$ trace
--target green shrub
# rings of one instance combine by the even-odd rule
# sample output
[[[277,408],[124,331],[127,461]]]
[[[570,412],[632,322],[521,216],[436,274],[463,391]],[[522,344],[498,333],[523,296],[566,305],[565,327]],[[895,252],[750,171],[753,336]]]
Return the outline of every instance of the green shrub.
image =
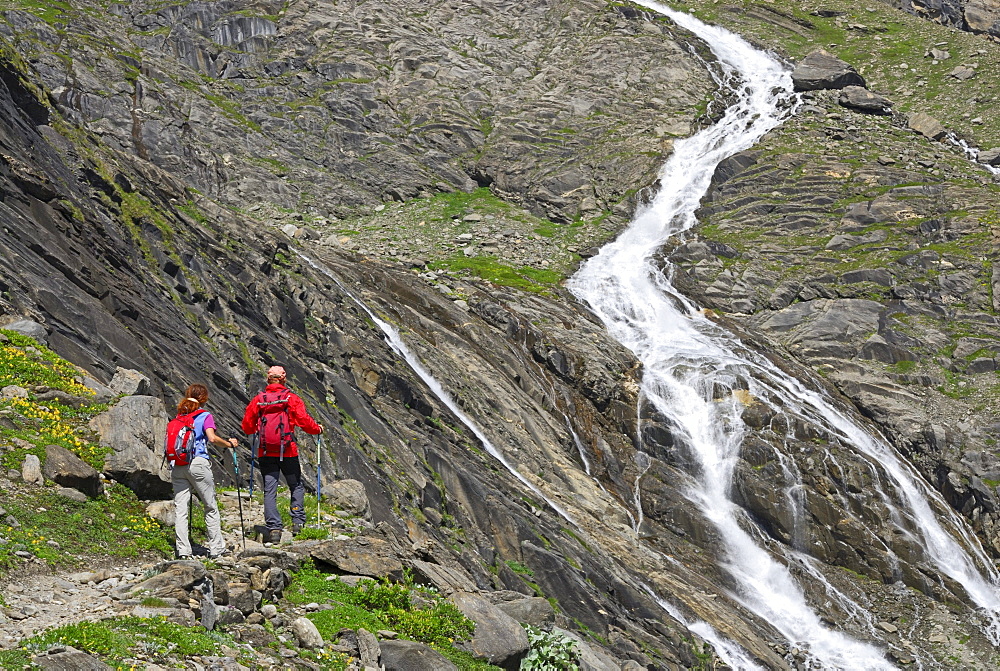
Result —
[[[546,632],[530,625],[524,625],[529,641],[530,648],[528,653],[522,661],[520,667],[521,671],[579,671],[578,661],[577,642],[568,636],[555,632]]]

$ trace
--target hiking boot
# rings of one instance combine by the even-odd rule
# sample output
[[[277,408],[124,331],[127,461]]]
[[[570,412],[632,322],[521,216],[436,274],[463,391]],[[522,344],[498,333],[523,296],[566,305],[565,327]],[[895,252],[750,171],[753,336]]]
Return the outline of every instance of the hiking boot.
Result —
[[[177,556],[177,560],[181,560],[185,561],[190,560],[194,560],[194,556],[189,554],[184,554],[186,555],[179,555]]]
[[[305,525],[300,523],[294,523],[292,527],[292,531],[293,535],[297,535],[301,532]]]
[[[209,553],[209,559],[215,560],[220,558],[232,556],[232,552],[229,548],[225,548],[217,553]]]
[[[264,538],[265,543],[277,544],[281,542],[282,530],[280,529],[273,529],[266,532]]]

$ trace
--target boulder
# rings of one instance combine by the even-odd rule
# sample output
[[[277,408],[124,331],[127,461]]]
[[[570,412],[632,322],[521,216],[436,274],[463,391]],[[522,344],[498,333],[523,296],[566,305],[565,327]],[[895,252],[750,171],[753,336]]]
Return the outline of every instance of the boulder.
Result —
[[[547,599],[540,597],[530,597],[496,604],[498,608],[519,623],[530,625],[547,630],[551,627],[555,620],[555,610]]]
[[[24,459],[21,470],[21,477],[26,483],[40,485],[44,484],[44,480],[39,457],[33,454],[27,454]]]
[[[519,668],[521,660],[529,650],[529,642],[525,631],[516,620],[480,595],[459,591],[448,598],[464,615],[475,622],[475,632],[473,638],[460,646],[478,658],[486,660],[491,664],[513,671]]]
[[[82,492],[76,489],[68,487],[61,487],[56,490],[56,495],[76,501],[81,503],[85,503],[89,500],[88,496]]]
[[[457,591],[470,592],[477,590],[475,583],[467,572],[459,566],[450,567],[414,559],[411,563],[417,581],[434,586],[445,596]]]
[[[15,385],[10,385],[3,387],[0,391],[0,398],[29,398],[29,392],[21,386]]]
[[[22,319],[8,323],[0,328],[12,331],[32,338],[43,345],[48,345],[48,334],[46,328],[42,325],[32,320],[26,319]]]
[[[339,509],[357,516],[370,517],[370,504],[364,486],[359,480],[346,479],[337,481],[325,488],[323,493],[325,498]]]
[[[142,396],[148,394],[150,389],[150,382],[149,378],[140,372],[135,370],[118,367],[109,385],[109,387],[115,395],[138,396]]]
[[[908,127],[931,140],[940,140],[947,134],[947,130],[938,120],[923,112],[919,112],[911,115],[908,119]]]
[[[378,662],[380,655],[380,648],[378,640],[375,635],[363,628],[357,629],[357,640],[359,656],[359,660],[362,668],[378,668]]]
[[[229,605],[241,611],[244,615],[248,615],[256,610],[262,600],[262,596],[261,592],[254,590],[250,584],[239,582],[228,584]]]
[[[314,623],[306,617],[300,617],[292,622],[291,628],[298,642],[300,647],[311,649],[321,648],[324,644],[323,638]]]
[[[622,668],[620,663],[602,650],[592,647],[577,634],[567,630],[556,628],[552,631],[572,640],[576,643],[575,647],[580,671],[618,671]]]
[[[1000,147],[987,150],[983,150],[978,153],[978,161],[985,164],[993,166],[1000,166]]]
[[[129,590],[132,596],[144,594],[165,599],[174,598],[183,603],[188,600],[190,591],[198,584],[205,580],[208,575],[206,569],[200,562],[193,560],[183,560],[161,563],[158,567],[159,573],[136,585]]]
[[[173,494],[169,470],[163,459],[162,439],[166,431],[167,417],[162,400],[149,396],[125,396],[107,411],[90,420],[90,428],[99,434],[101,445],[112,449],[105,462],[105,474],[133,490],[140,499],[170,499]]]
[[[310,554],[314,560],[327,564],[345,573],[378,578],[384,577],[401,578],[403,567],[389,543],[381,539],[365,537],[356,537],[346,539],[326,541],[311,548]]]
[[[390,640],[380,642],[380,664],[384,671],[457,671],[458,667],[438,652],[423,644],[411,641],[399,640]]]
[[[103,494],[104,488],[99,472],[66,448],[56,445],[47,445],[46,450],[46,460],[43,473],[46,478],[59,484],[79,491],[92,498]]]
[[[832,54],[822,49],[818,49],[807,55],[795,68],[791,74],[795,91],[804,91],[826,89],[842,89],[848,86],[867,86],[864,78],[849,64],[837,58]]]
[[[173,526],[175,523],[175,506],[173,501],[155,501],[146,506],[146,514],[150,517],[157,520],[166,526]]]
[[[56,645],[50,648],[46,653],[40,654],[32,658],[33,665],[41,669],[49,671],[65,671],[69,670],[78,671],[111,671],[112,668],[93,656],[69,646]]]
[[[841,106],[866,113],[880,115],[889,115],[893,104],[889,99],[874,93],[860,86],[848,86],[843,88],[838,101]]]

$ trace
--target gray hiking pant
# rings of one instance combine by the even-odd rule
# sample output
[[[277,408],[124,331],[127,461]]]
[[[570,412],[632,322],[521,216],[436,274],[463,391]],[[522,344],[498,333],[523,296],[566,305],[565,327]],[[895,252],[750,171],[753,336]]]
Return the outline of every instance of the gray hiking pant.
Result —
[[[220,515],[216,501],[214,480],[210,461],[202,457],[196,457],[189,466],[174,466],[171,473],[174,494],[175,512],[175,534],[176,552],[178,556],[191,555],[192,551],[189,534],[189,514],[192,490],[205,506],[205,519],[207,530],[207,543],[210,554],[217,554],[225,550],[225,542],[221,532]]]
[[[267,530],[279,530],[283,528],[283,524],[279,511],[277,501],[277,491],[280,475],[283,474],[290,491],[290,514],[294,524],[305,525],[306,517],[304,506],[304,483],[301,476],[301,469],[298,457],[286,457],[282,459],[275,457],[259,457],[258,462],[263,480],[264,506],[265,523]]]

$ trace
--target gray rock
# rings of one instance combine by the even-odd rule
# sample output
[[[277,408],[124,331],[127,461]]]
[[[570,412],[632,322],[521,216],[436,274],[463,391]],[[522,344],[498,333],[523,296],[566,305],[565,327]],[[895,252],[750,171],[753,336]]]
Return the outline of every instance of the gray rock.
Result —
[[[322,636],[313,622],[307,618],[303,617],[299,617],[291,623],[291,628],[300,646],[305,648],[314,649],[322,647],[324,643]]]
[[[391,545],[382,539],[359,536],[342,540],[325,541],[310,548],[310,555],[319,562],[330,565],[345,573],[373,577],[389,577],[398,578],[402,576],[403,567]]]
[[[529,649],[527,634],[517,621],[481,596],[476,594],[462,592],[453,594],[449,598],[464,615],[476,623],[474,638],[460,646],[467,650],[477,658],[486,660],[492,664],[506,668],[516,668]]]
[[[496,604],[498,608],[518,622],[523,624],[527,624],[548,630],[555,621],[555,612],[553,607],[547,599],[540,597],[530,597]]]
[[[226,626],[234,624],[240,624],[246,621],[246,618],[240,610],[231,606],[223,606],[218,608],[218,616],[216,624],[218,626]]]
[[[380,648],[378,640],[375,635],[363,628],[358,628],[357,633],[358,654],[360,665],[364,668],[371,667],[378,668],[380,653]]]
[[[418,560],[412,560],[411,565],[418,580],[435,586],[440,592],[446,596],[454,592],[471,592],[476,590],[475,582],[469,574],[460,566],[446,566]]]
[[[87,502],[89,499],[87,495],[76,489],[68,487],[61,487],[56,490],[57,495],[68,499],[83,503]]]
[[[621,663],[599,648],[593,647],[574,632],[554,627],[553,632],[560,634],[575,641],[580,671],[620,671]]]
[[[43,473],[46,478],[66,487],[78,490],[91,498],[96,497],[103,493],[104,489],[99,472],[70,451],[63,447],[49,444],[46,448],[46,460]]]
[[[48,345],[48,334],[46,328],[42,325],[30,319],[22,319],[5,324],[1,328],[12,331],[33,338],[39,343],[43,345]]]
[[[267,604],[262,606],[260,612],[262,616],[266,619],[270,619],[276,616],[278,612],[276,606],[272,604]]]
[[[911,115],[908,119],[908,127],[931,140],[940,140],[947,134],[947,130],[938,120],[923,112],[919,112]]]
[[[39,458],[33,454],[29,454],[25,456],[21,469],[21,478],[27,483],[36,485],[40,485],[44,484],[44,479]]]
[[[46,653],[37,655],[31,659],[33,664],[42,669],[49,671],[109,671],[113,668],[94,657],[70,646],[55,646]]]
[[[796,65],[791,74],[795,91],[805,91],[825,89],[841,89],[848,86],[857,86],[864,87],[866,83],[863,77],[856,71],[854,67],[821,48],[812,52]]]
[[[164,562],[157,567],[161,572],[129,588],[130,596],[148,595],[161,598],[174,598],[182,603],[186,603],[192,589],[207,578],[207,572],[205,568],[200,562],[193,560]]]
[[[845,86],[841,92],[838,101],[841,106],[866,113],[880,115],[889,115],[893,104],[889,99],[874,93],[860,86]]]
[[[323,492],[324,498],[338,508],[357,516],[370,517],[370,503],[363,484],[357,480],[349,479],[339,480],[324,488]]]
[[[107,386],[90,376],[85,376],[83,380],[83,385],[94,392],[94,402],[106,402],[110,400],[116,395],[111,388]]]
[[[979,162],[993,166],[1000,166],[1000,147],[987,150],[983,150],[979,152],[978,157]]]
[[[458,667],[438,652],[421,643],[403,640],[390,640],[380,642],[380,664],[385,671],[457,671]]]
[[[175,506],[173,500],[169,501],[155,501],[146,506],[146,514],[159,521],[166,526],[173,526],[175,523]]]
[[[115,395],[136,396],[143,396],[148,394],[150,389],[150,381],[148,377],[140,372],[135,370],[119,367],[109,385],[109,387]]]
[[[229,605],[239,609],[244,615],[248,616],[257,609],[262,599],[262,594],[247,583],[229,583],[228,587],[229,599]]]
[[[948,76],[953,77],[958,80],[963,81],[973,78],[976,74],[976,69],[965,66],[958,66],[948,73]]]
[[[4,387],[0,391],[0,397],[5,398],[29,398],[29,392],[21,386],[15,385],[9,385]]]
[[[133,490],[140,499],[171,499],[173,492],[168,466],[164,463],[162,441],[166,431],[167,417],[162,400],[149,396],[125,396],[107,411],[90,420],[90,427],[100,435],[100,445],[113,448],[105,462],[105,474]]]

